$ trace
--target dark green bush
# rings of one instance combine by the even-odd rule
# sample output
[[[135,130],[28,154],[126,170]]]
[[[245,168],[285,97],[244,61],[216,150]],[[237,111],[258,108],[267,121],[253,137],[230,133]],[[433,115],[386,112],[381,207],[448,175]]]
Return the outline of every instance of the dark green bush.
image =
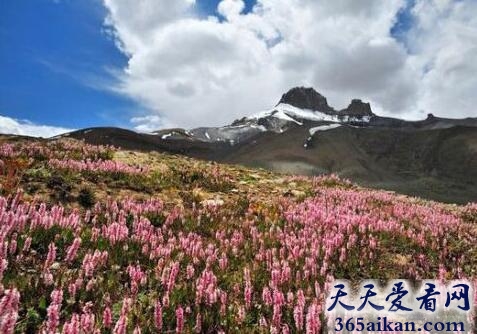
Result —
[[[64,177],[58,174],[54,174],[48,179],[46,184],[47,188],[54,191],[51,196],[56,200],[63,202],[70,201],[72,198],[71,194],[72,186],[70,182]]]
[[[96,201],[94,192],[89,188],[82,188],[79,193],[78,198],[78,203],[85,208],[90,208],[94,205]]]

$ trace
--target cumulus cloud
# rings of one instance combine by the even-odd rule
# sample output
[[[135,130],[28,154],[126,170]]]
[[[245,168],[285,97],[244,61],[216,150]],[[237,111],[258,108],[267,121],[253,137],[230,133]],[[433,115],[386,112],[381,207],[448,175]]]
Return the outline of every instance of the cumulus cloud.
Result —
[[[72,129],[51,126],[45,125],[40,125],[24,120],[19,120],[8,117],[2,116],[0,114],[0,134],[8,134],[48,138],[61,134],[73,131]]]
[[[443,0],[430,2],[419,0],[413,10],[416,20],[415,32],[409,36],[414,53],[413,60],[423,71],[417,106],[422,110],[428,110],[435,113],[453,116],[477,116],[477,61],[477,5],[475,1],[454,1]]]
[[[244,13],[245,5],[242,0],[222,0],[217,7],[218,16],[204,18],[196,13],[195,1],[191,0],[103,0],[109,13],[105,23],[113,30],[118,46],[130,58],[116,89],[134,99],[152,112],[149,117],[135,118],[132,123],[141,131],[163,124],[191,127],[202,125],[222,125],[242,116],[273,106],[284,92],[296,85],[313,86],[330,99],[330,103],[337,108],[345,107],[352,98],[362,98],[371,102],[378,113],[407,118],[422,118],[425,113],[431,112],[441,116],[460,117],[476,115],[477,63],[477,4],[471,0],[417,0],[411,4],[403,0],[338,0],[334,1],[314,0],[258,0],[251,12]],[[407,11],[412,20],[410,27],[397,38],[391,32],[403,10]]]
[[[240,15],[245,8],[245,3],[241,0],[224,0],[219,3],[217,10],[218,9],[219,14],[220,14],[229,20],[230,20]]]

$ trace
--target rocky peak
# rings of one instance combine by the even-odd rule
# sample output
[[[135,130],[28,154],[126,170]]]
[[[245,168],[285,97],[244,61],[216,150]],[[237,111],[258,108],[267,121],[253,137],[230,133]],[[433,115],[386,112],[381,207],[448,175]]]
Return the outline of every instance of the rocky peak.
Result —
[[[312,88],[298,87],[293,88],[283,95],[279,103],[289,104],[302,109],[308,109],[316,111],[325,112],[333,112],[333,109],[329,106],[325,97]]]
[[[371,107],[369,103],[366,103],[359,99],[353,99],[350,104],[347,108],[340,111],[340,114],[344,115],[357,117],[374,116],[374,113],[372,112]]]

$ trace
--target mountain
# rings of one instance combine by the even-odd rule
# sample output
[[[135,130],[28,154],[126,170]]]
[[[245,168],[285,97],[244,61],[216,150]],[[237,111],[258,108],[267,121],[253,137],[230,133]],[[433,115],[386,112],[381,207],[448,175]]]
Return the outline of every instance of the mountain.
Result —
[[[223,127],[203,127],[189,130],[181,129],[165,129],[149,134],[141,134],[127,130],[111,128],[96,128],[77,131],[66,135],[95,144],[111,144],[125,148],[146,151],[155,150],[221,162],[239,164],[295,174],[313,175],[336,173],[362,185],[392,190],[407,194],[448,202],[463,203],[477,200],[477,118],[455,119],[442,118],[429,114],[425,120],[409,121],[375,115],[369,103],[354,98],[346,109],[337,110],[330,106],[325,97],[312,88],[296,87],[284,94],[275,107],[237,120]]]

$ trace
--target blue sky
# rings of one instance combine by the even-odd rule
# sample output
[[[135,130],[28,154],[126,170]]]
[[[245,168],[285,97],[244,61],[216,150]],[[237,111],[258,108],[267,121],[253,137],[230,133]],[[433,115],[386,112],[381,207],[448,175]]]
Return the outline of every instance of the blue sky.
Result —
[[[128,114],[136,107],[134,102],[89,85],[95,77],[105,82],[112,79],[107,70],[124,67],[127,60],[117,49],[114,44],[102,31],[103,22],[106,11],[97,0],[55,2],[50,0],[16,0],[0,2],[0,49],[4,51],[0,52],[0,114],[18,119],[26,119],[35,123],[74,128],[105,124],[120,125],[127,124]]]
[[[103,22],[107,12],[100,0],[5,0],[0,2],[0,115],[36,123],[72,128],[108,125],[130,127],[130,118],[141,112],[141,107],[134,101],[107,90],[108,85],[114,83],[113,73],[125,67],[128,59],[116,47],[113,40],[104,31]],[[205,0],[197,2],[198,9],[204,16],[217,14],[216,10],[219,0]],[[254,1],[247,1],[247,11],[252,8]]]
[[[206,15],[217,15],[217,5],[219,4],[220,0],[199,0],[197,3],[199,10],[200,11]],[[255,0],[245,0],[245,8],[244,13],[250,12],[256,2]]]

